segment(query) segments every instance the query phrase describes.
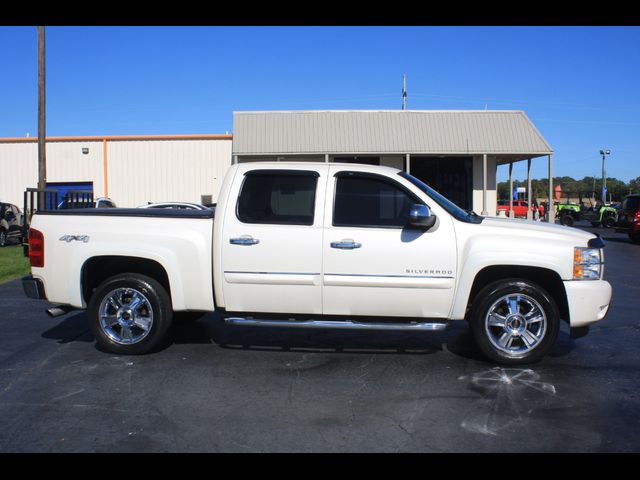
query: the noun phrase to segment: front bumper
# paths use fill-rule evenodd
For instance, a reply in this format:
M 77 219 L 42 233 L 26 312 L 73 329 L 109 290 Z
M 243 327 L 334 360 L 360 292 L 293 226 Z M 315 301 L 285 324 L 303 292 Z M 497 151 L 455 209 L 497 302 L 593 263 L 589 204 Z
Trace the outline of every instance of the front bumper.
M 31 275 L 29 275 L 22 278 L 22 282 L 23 290 L 26 296 L 30 298 L 39 299 L 47 299 L 44 288 L 44 284 L 40 279 L 36 278 Z
M 569 309 L 570 323 L 571 328 L 583 327 L 598 321 L 604 319 L 609 309 L 612 295 L 612 290 L 611 286 L 607 281 L 601 280 L 588 280 L 580 281 L 575 280 L 571 281 L 563 281 L 567 297 L 567 301 Z

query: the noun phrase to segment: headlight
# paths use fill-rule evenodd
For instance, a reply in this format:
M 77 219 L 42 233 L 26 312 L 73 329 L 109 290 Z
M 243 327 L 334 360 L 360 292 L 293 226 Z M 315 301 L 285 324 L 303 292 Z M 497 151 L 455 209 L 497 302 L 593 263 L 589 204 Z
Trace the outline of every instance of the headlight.
M 601 249 L 576 247 L 574 249 L 574 257 L 573 278 L 577 280 L 597 280 L 601 278 L 603 262 Z

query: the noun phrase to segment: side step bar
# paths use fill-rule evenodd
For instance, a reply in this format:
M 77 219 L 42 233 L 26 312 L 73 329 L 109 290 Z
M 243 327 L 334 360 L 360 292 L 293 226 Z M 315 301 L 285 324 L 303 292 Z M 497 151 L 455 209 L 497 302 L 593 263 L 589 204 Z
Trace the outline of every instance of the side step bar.
M 276 320 L 256 319 L 252 317 L 225 317 L 224 322 L 231 325 L 244 326 L 255 326 L 276 327 L 299 328 L 340 329 L 359 330 L 383 330 L 406 331 L 444 331 L 448 326 L 448 322 L 427 322 L 393 323 L 359 322 L 352 321 L 318 320 L 306 320 L 302 321 L 288 320 Z

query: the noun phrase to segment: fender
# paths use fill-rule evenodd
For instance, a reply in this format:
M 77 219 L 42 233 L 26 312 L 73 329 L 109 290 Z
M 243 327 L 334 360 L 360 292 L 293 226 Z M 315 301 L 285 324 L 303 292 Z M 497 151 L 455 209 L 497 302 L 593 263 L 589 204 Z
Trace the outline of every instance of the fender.
M 459 251 L 459 275 L 450 316 L 451 319 L 464 319 L 473 284 L 477 275 L 486 267 L 505 266 L 541 268 L 555 272 L 562 279 L 571 279 L 572 266 L 569 261 L 559 265 L 558 258 L 571 258 L 572 252 L 570 248 L 565 245 L 545 245 L 544 249 L 540 249 L 540 243 L 525 239 L 519 236 L 511 238 L 503 236 L 500 242 L 496 243 L 496 237 L 492 235 L 477 235 L 469 239 Z

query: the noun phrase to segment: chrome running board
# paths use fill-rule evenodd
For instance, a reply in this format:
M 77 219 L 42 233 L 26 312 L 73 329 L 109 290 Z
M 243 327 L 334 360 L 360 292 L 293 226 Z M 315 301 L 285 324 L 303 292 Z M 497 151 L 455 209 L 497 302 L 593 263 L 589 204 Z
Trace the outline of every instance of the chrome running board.
M 444 331 L 448 326 L 448 322 L 418 322 L 396 323 L 359 322 L 348 320 L 343 321 L 331 320 L 304 320 L 300 321 L 292 320 L 286 320 L 258 319 L 251 317 L 225 317 L 224 322 L 231 325 L 297 328 L 341 329 L 358 330 L 383 330 L 406 331 Z

